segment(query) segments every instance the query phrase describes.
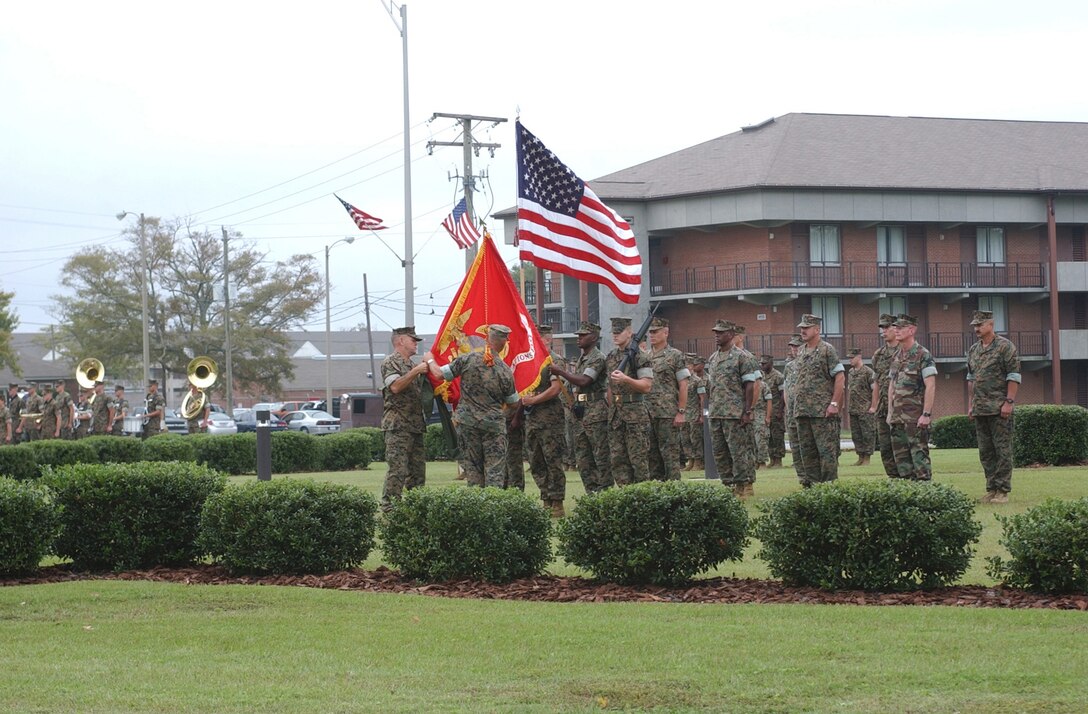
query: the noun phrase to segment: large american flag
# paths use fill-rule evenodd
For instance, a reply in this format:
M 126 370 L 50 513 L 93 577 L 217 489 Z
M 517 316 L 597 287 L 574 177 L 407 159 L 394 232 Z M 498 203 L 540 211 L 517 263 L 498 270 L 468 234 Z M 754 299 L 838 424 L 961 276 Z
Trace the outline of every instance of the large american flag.
M 466 201 L 463 197 L 456 205 L 451 214 L 441 223 L 460 248 L 467 248 L 476 243 L 481 236 L 467 210 Z
M 369 230 L 374 231 L 386 229 L 387 227 L 382 224 L 382 219 L 370 215 L 362 211 L 334 194 L 334 195 L 341 203 L 359 229 L 363 231 Z
M 626 303 L 638 303 L 641 287 L 642 264 L 633 233 L 628 224 L 613 210 L 601 202 L 588 185 L 564 164 L 518 121 L 517 123 L 518 203 L 518 239 L 521 259 L 529 260 L 539 267 L 608 286 L 618 299 Z

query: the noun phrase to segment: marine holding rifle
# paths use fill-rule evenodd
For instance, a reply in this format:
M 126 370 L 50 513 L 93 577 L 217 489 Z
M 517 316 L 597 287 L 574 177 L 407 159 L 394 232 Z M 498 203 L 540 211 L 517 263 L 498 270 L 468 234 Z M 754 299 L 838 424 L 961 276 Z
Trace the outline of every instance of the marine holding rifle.
M 574 420 L 574 442 L 577 465 L 586 493 L 595 493 L 608 488 L 614 484 L 611 470 L 608 425 L 609 410 L 606 400 L 606 388 L 607 372 L 605 356 L 597 346 L 601 329 L 599 325 L 584 320 L 575 332 L 578 337 L 577 344 L 582 353 L 572 372 L 553 364 L 552 372 L 567 381 L 575 388 L 574 401 L 571 410 Z
M 637 336 L 632 333 L 630 318 L 617 318 L 610 320 L 615 347 L 606 357 L 608 380 L 610 443 L 612 475 L 617 485 L 621 486 L 649 479 L 650 417 L 647 395 L 652 389 L 654 377 L 653 366 L 648 356 L 637 347 L 648 326 L 648 320 Z

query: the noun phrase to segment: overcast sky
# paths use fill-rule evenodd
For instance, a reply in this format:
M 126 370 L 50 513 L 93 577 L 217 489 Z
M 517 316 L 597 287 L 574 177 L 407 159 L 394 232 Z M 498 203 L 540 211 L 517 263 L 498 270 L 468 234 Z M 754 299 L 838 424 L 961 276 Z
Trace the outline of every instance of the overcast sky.
M 381 234 L 396 253 L 404 253 L 401 38 L 381 1 L 147 3 L 15 3 L 6 7 L 0 38 L 0 289 L 13 292 L 22 330 L 38 330 L 53 321 L 48 311 L 65 259 L 84 246 L 118 245 L 121 210 L 239 230 L 272 260 L 300 252 L 315 254 L 323 271 L 324 246 L 347 235 L 358 240 L 332 249 L 334 330 L 361 324 L 363 272 L 375 303 L 375 330 L 404 324 L 404 278 L 397 258 L 372 237 L 358 233 L 332 191 L 391 226 Z M 490 174 L 488 190 L 476 196 L 478 214 L 515 203 L 513 125 L 515 115 L 584 179 L 591 179 L 792 111 L 1088 122 L 1088 96 L 1082 85 L 1088 7 L 1083 3 L 828 0 L 745 3 L 697 0 L 685 3 L 479 0 L 417 0 L 408 3 L 416 326 L 434 332 L 463 274 L 463 255 L 438 224 L 455 203 L 459 186 L 446 178 L 461 168 L 461 150 L 442 147 L 427 155 L 427 140 L 460 140 L 452 120 L 427 121 L 435 111 L 507 117 L 511 120 L 476 137 L 503 145 L 493 159 L 483 152 L 474 167 Z M 324 332 L 323 309 L 306 328 Z M 509 264 L 517 258 L 514 247 L 501 248 Z

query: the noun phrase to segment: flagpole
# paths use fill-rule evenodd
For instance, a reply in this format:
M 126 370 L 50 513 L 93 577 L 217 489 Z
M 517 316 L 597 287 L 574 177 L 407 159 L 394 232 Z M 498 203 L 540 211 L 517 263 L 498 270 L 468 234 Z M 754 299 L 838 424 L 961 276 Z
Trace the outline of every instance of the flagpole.
M 408 55 L 407 8 L 405 4 L 399 5 L 400 23 L 393 14 L 394 1 L 389 0 L 388 11 L 402 38 L 403 96 L 404 176 L 405 255 L 401 262 L 405 272 L 405 326 L 414 326 L 414 266 L 412 242 L 411 162 L 410 139 Z

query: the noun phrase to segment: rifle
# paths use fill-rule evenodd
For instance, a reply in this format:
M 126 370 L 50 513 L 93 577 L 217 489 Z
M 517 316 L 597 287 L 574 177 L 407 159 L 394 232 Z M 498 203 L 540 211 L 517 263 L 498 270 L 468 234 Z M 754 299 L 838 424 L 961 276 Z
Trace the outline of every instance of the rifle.
M 656 303 L 650 309 L 647 316 L 639 329 L 632 337 L 630 342 L 625 350 L 625 354 L 617 368 L 620 372 L 625 371 L 627 366 L 631 360 L 638 356 L 639 350 L 639 345 L 645 338 L 652 320 L 655 315 L 660 303 Z

